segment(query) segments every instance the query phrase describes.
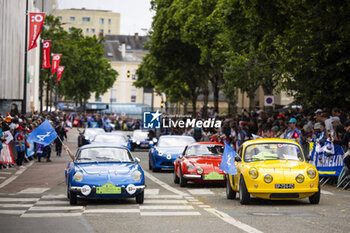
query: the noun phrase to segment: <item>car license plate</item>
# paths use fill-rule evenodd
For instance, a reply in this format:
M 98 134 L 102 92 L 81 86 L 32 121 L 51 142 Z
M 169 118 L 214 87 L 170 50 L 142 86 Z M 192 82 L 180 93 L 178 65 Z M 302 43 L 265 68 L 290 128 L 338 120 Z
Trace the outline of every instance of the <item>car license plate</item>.
M 222 175 L 216 172 L 211 172 L 210 174 L 206 175 L 204 175 L 203 179 L 206 180 L 224 180 L 224 175 Z
M 140 144 L 140 147 L 148 147 L 148 144 Z
M 294 189 L 294 184 L 275 184 L 275 189 Z
M 117 187 L 113 184 L 109 183 L 104 184 L 103 186 L 99 187 L 96 188 L 96 194 L 121 194 L 121 187 Z

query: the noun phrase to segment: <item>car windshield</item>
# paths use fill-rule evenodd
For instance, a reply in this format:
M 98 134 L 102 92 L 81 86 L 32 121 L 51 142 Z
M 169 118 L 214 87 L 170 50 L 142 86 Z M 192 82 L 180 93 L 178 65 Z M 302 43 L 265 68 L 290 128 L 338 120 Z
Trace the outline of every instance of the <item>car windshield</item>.
M 161 137 L 159 140 L 158 146 L 161 147 L 184 147 L 189 144 L 195 142 L 194 138 L 190 137 L 185 137 L 185 136 L 183 137 Z
M 104 133 L 105 131 L 103 129 L 99 128 L 86 128 L 84 134 L 85 138 L 90 139 L 92 139 L 96 134 L 100 133 Z
M 260 144 L 256 144 L 248 146 L 245 151 L 244 157 L 244 161 L 247 162 L 259 161 L 272 160 L 287 160 L 304 161 L 303 155 L 300 149 L 297 145 L 286 143 L 262 143 Z
M 145 140 L 148 138 L 148 132 L 144 131 L 134 131 L 133 134 L 133 138 L 136 140 L 144 141 Z
M 131 155 L 127 150 L 119 148 L 110 148 L 104 147 L 102 148 L 88 148 L 81 150 L 78 156 L 77 157 L 76 162 L 85 163 L 87 163 L 92 162 L 90 163 L 99 162 L 134 162 L 134 160 Z
M 110 143 L 110 142 L 123 144 L 127 142 L 126 138 L 122 135 L 114 134 L 99 134 L 95 136 L 94 141 L 95 142 L 103 142 Z
M 186 151 L 186 156 L 222 156 L 224 150 L 224 146 L 223 145 L 207 144 L 203 144 L 199 145 L 194 145 L 189 147 Z

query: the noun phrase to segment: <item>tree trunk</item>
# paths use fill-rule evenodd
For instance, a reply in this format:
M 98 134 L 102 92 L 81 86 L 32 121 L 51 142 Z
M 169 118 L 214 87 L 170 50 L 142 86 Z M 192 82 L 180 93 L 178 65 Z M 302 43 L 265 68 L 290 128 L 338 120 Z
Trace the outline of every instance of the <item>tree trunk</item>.
M 87 100 L 85 99 L 83 99 L 83 112 L 85 113 L 86 112 L 86 108 Z
M 183 111 L 184 115 L 187 114 L 187 106 L 188 108 L 186 100 L 183 104 L 183 109 L 184 113 Z
M 196 110 L 197 96 L 193 97 L 192 98 L 192 115 L 195 119 L 196 115 Z
M 49 83 L 46 83 L 46 111 L 48 111 L 49 101 Z
M 219 113 L 219 89 L 218 85 L 219 77 L 216 75 L 214 75 L 211 80 L 213 90 L 213 94 L 214 108 L 217 113 Z
M 206 84 L 203 88 L 203 92 L 204 96 L 203 101 L 203 112 L 202 116 L 205 120 L 208 116 L 207 117 L 208 113 L 208 106 L 209 96 L 209 92 L 208 83 L 206 83 Z

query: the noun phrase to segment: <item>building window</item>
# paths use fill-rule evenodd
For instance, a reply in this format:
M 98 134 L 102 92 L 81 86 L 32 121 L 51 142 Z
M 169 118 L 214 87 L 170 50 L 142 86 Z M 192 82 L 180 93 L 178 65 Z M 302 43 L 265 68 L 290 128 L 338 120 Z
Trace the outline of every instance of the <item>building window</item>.
M 90 22 L 90 17 L 82 17 L 82 21 L 85 22 Z
M 136 70 L 135 68 L 132 72 L 132 80 L 136 80 Z
M 61 22 L 62 20 L 62 16 L 58 16 L 59 21 Z
M 75 17 L 70 17 L 70 21 L 73 21 L 71 22 L 75 21 Z
M 86 31 L 86 33 L 89 33 L 89 28 L 87 28 Z
M 108 34 L 112 33 L 111 32 L 110 28 L 108 31 Z
M 104 24 L 104 18 L 100 18 L 99 22 L 101 23 L 99 24 Z
M 93 27 L 91 30 L 92 33 L 95 33 L 95 29 Z
M 111 19 L 108 19 L 108 24 L 111 24 Z
M 105 31 L 102 29 L 100 29 L 100 33 L 103 33 Z
M 136 102 L 136 89 L 132 89 L 131 92 L 131 102 Z
M 116 100 L 117 90 L 115 89 L 111 89 L 110 96 L 110 102 L 112 103 L 116 102 Z

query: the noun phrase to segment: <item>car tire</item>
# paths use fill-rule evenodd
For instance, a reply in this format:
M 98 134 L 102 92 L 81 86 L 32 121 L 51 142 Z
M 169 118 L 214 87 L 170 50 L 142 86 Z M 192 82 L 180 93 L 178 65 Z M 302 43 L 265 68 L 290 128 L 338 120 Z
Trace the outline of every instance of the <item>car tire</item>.
M 243 177 L 242 176 L 240 180 L 239 191 L 239 198 L 240 202 L 242 205 L 247 204 L 249 203 L 250 199 L 250 195 L 248 191 L 247 190 L 245 182 Z
M 143 204 L 144 202 L 144 191 L 143 191 L 137 195 L 136 196 L 136 203 L 139 204 Z
M 174 174 L 173 172 L 174 176 L 174 182 L 175 184 L 179 184 L 179 180 L 180 181 L 178 176 L 177 176 L 175 168 L 174 169 Z
M 318 192 L 317 192 L 313 195 L 309 197 L 309 202 L 312 204 L 319 204 L 320 200 L 320 195 L 321 197 L 320 191 L 321 193 L 321 188 L 319 184 L 318 186 L 318 190 L 319 188 Z
M 236 193 L 232 188 L 230 182 L 229 177 L 227 177 L 226 188 L 226 195 L 227 199 L 235 199 L 236 197 Z
M 152 170 L 153 169 L 150 158 L 149 160 L 149 170 Z
M 77 194 L 71 191 L 69 191 L 69 197 L 70 205 L 76 205 L 77 203 Z
M 183 177 L 182 170 L 180 167 L 180 176 L 179 181 L 180 187 L 186 187 L 187 183 L 187 180 Z
M 160 170 L 160 168 L 155 168 L 157 167 L 152 166 L 152 172 L 159 172 Z

